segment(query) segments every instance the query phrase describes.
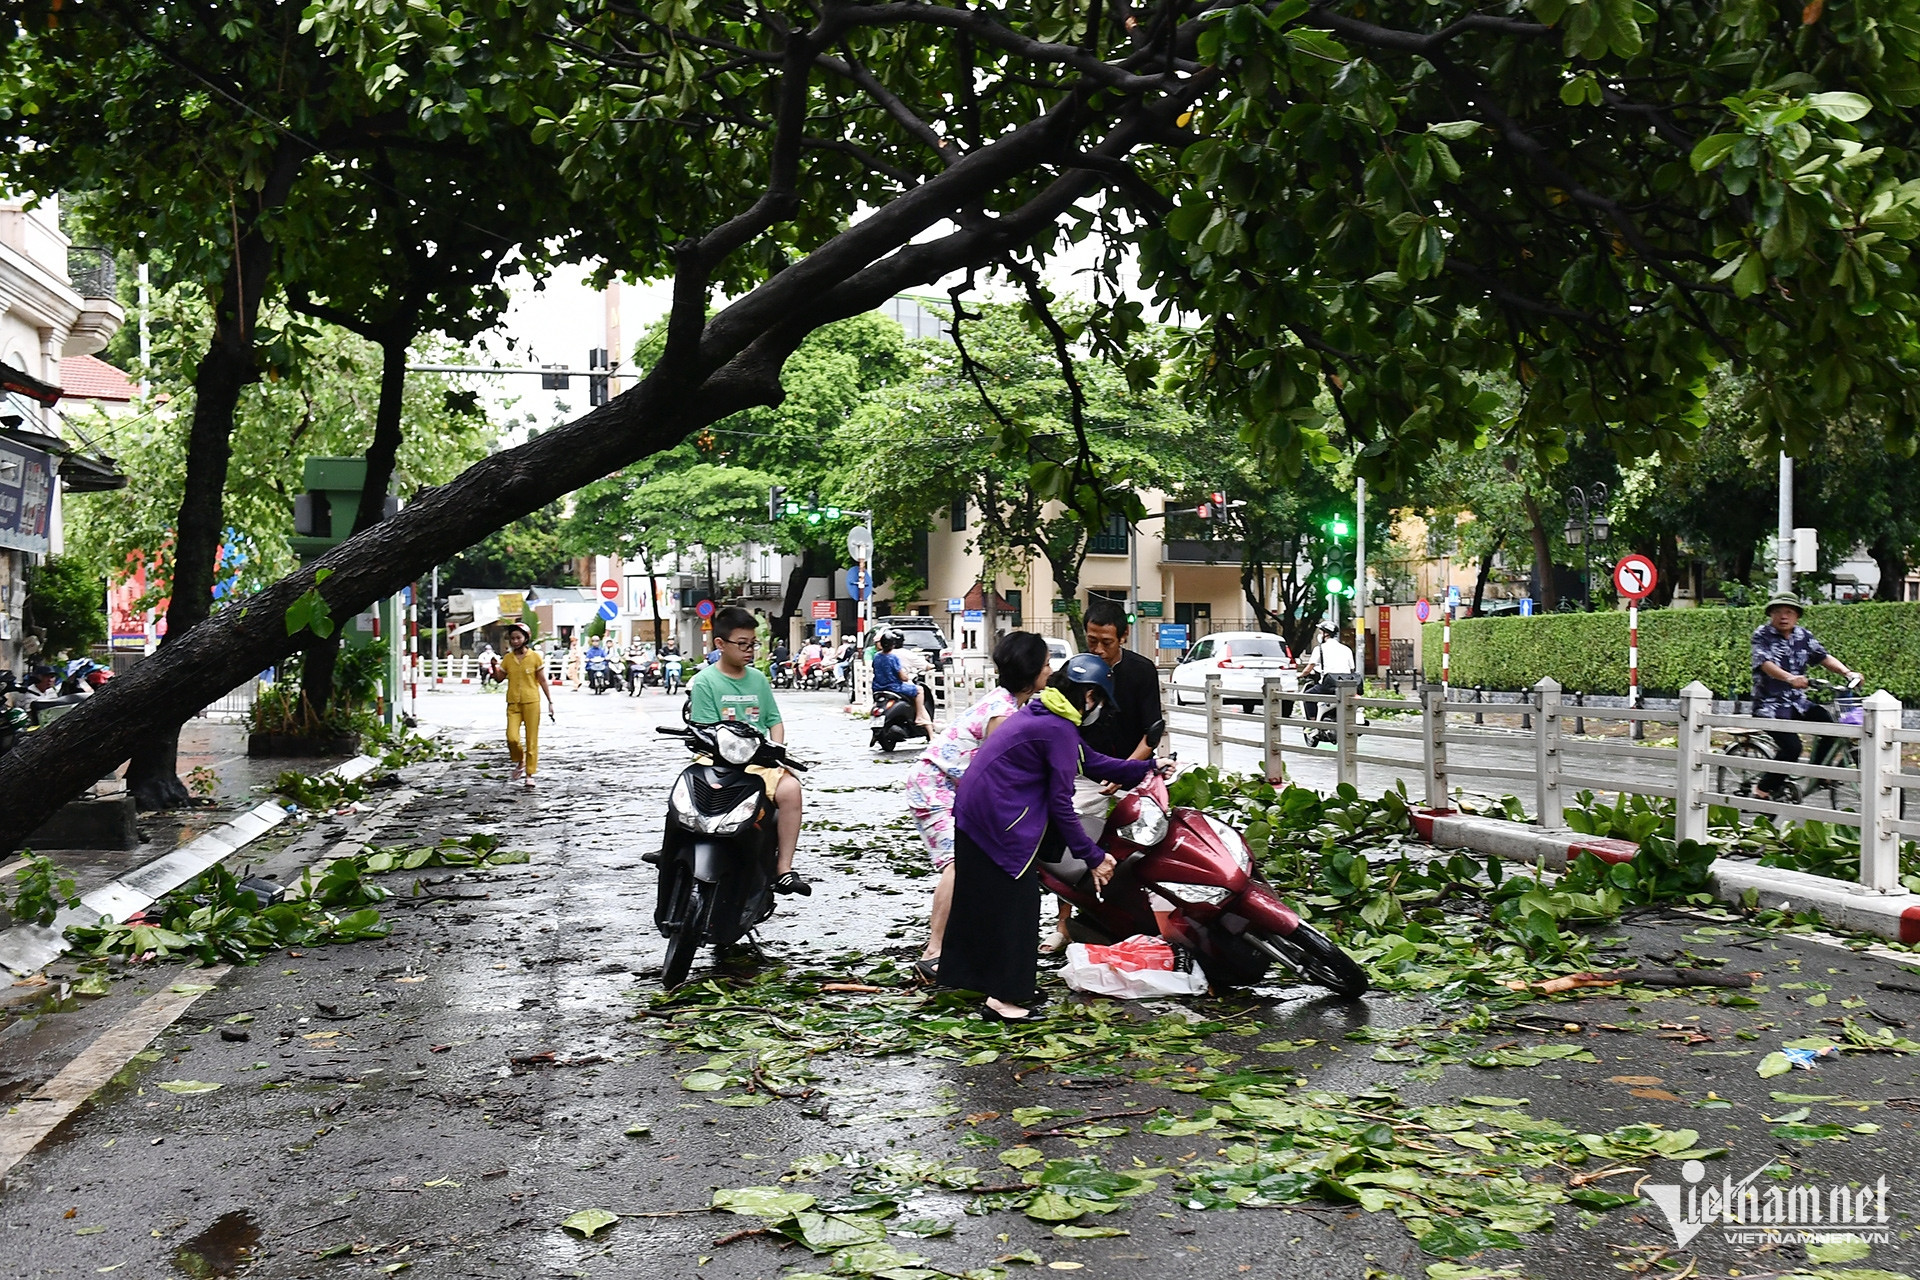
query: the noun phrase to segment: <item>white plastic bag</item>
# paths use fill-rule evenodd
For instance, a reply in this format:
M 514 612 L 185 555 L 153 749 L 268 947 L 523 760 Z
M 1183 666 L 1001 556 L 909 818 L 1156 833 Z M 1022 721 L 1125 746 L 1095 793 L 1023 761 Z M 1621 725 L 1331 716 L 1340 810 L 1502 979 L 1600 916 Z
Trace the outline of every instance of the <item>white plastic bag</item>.
M 1068 945 L 1062 977 L 1068 986 L 1077 991 L 1125 999 L 1138 999 L 1203 994 L 1209 986 L 1203 974 L 1193 967 L 1190 956 L 1157 937 L 1138 934 L 1110 947 L 1076 943 Z

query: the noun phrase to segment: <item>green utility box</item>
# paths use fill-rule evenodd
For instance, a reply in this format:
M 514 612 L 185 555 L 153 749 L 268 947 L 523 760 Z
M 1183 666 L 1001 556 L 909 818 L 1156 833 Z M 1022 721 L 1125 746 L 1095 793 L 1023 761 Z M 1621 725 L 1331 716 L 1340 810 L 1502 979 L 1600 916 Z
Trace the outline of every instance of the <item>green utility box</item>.
M 303 480 L 306 491 L 295 498 L 295 532 L 289 546 L 305 565 L 347 539 L 354 526 L 366 473 L 365 458 L 309 457 L 304 463 Z M 403 686 L 402 597 L 387 597 L 359 615 L 335 619 L 344 647 L 357 648 L 385 645 L 388 655 L 380 700 L 381 718 L 391 727 L 397 718 L 397 693 Z M 390 494 L 386 500 L 386 516 L 397 512 L 400 500 Z

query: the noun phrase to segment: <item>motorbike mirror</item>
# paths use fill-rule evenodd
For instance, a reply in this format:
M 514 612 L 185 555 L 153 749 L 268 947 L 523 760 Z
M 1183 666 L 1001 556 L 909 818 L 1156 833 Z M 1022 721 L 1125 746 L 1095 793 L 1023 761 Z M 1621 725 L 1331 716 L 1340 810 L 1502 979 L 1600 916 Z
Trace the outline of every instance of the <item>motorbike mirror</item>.
M 680 710 L 683 723 L 689 725 L 693 723 L 691 716 L 691 699 L 690 692 L 684 697 Z
M 1164 719 L 1156 721 L 1149 725 L 1144 736 L 1150 750 L 1157 748 L 1165 736 L 1166 726 Z

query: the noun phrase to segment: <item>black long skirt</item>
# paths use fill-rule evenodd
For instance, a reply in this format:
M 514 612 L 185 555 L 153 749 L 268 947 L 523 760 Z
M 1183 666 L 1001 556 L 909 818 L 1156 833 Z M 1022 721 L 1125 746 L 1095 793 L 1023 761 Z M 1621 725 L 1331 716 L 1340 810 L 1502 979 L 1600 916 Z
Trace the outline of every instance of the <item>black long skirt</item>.
M 1008 874 L 971 838 L 956 829 L 953 896 L 940 958 L 938 978 L 941 985 L 983 993 L 1012 1005 L 1027 1007 L 1036 999 L 1037 937 L 1042 890 L 1032 863 L 1018 879 Z

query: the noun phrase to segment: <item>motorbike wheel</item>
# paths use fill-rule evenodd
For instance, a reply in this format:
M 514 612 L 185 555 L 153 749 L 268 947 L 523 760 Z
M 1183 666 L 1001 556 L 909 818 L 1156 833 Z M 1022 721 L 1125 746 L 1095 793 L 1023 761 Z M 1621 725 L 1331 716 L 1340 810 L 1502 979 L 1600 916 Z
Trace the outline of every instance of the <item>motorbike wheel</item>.
M 686 981 L 699 946 L 708 931 L 713 905 L 713 887 L 694 880 L 690 875 L 684 878 L 676 893 L 678 909 L 673 913 L 681 922 L 680 928 L 670 935 L 662 975 L 663 986 L 671 991 Z
M 1272 957 L 1243 938 L 1222 936 L 1218 955 L 1199 954 L 1194 957 L 1211 985 L 1217 989 L 1253 986 L 1266 976 L 1272 964 Z
M 1346 997 L 1359 997 L 1369 989 L 1369 980 L 1364 969 L 1331 940 L 1304 922 L 1286 936 L 1268 935 L 1263 939 L 1304 979 Z

